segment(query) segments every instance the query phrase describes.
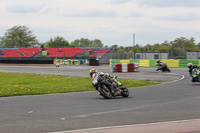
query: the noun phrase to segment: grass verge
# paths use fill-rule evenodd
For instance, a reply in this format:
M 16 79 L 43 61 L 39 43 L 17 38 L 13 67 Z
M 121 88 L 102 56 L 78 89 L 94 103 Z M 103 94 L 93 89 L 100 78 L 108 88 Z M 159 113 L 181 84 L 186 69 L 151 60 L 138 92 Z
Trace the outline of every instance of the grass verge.
M 0 72 L 0 97 L 12 96 L 25 95 L 36 95 L 41 94 L 62 93 L 74 92 L 87 91 L 95 91 L 95 90 L 92 85 L 92 82 L 90 77 L 70 77 L 66 76 L 50 75 L 30 74 L 24 73 L 10 73 Z M 124 84 L 127 88 L 145 86 L 157 84 L 162 83 L 160 82 L 155 82 L 151 80 L 144 80 L 124 79 L 119 79 L 120 82 Z

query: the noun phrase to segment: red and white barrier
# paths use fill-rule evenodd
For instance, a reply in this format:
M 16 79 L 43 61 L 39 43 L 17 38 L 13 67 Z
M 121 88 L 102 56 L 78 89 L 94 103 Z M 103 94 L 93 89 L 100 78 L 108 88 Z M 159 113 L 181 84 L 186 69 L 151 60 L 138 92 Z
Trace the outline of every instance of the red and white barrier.
M 139 63 L 117 63 L 115 64 L 111 64 L 111 71 L 114 72 L 134 72 L 139 70 Z

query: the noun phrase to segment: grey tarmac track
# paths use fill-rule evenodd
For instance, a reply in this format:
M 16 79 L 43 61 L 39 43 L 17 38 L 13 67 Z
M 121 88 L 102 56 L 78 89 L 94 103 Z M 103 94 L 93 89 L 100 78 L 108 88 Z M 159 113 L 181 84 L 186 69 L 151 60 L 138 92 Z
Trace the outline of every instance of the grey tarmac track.
M 135 73 L 112 73 L 114 75 L 118 75 L 119 78 L 154 79 L 152 80 L 167 81 L 172 83 L 145 87 L 129 88 L 130 92 L 130 98 L 121 98 L 121 97 L 108 100 L 98 96 L 96 92 L 84 92 L 61 94 L 40 95 L 34 96 L 21 96 L 0 98 L 0 132 L 5 133 L 41 133 L 54 132 L 61 133 L 77 130 L 107 127 L 115 127 L 115 128 L 108 128 L 116 131 L 117 125 L 118 126 L 123 129 L 128 129 L 128 126 L 121 127 L 123 125 L 133 125 L 155 123 L 167 122 L 174 121 L 178 121 L 196 119 L 200 118 L 200 83 L 192 83 L 186 68 L 171 68 L 172 73 L 177 73 L 185 75 L 185 78 L 180 81 L 170 82 L 182 78 L 180 75 L 166 74 L 155 72 L 155 68 L 140 68 L 140 71 Z M 55 66 L 0 66 L 0 71 L 13 72 L 22 72 L 44 74 L 54 74 L 70 76 L 89 76 L 88 71 L 93 67 L 89 66 L 62 66 L 59 68 L 55 68 Z M 110 66 L 98 66 L 93 68 L 95 68 L 101 71 L 110 73 Z M 199 131 L 199 128 L 191 131 Z M 185 131 L 180 129 L 180 133 Z
M 10 65 L 0 65 L 0 72 L 7 72 L 26 73 L 47 74 L 61 75 L 68 76 L 88 77 L 89 77 L 89 70 L 93 68 L 97 69 L 99 71 L 106 72 L 104 73 L 109 73 L 114 76 L 115 75 L 116 75 L 120 78 L 124 78 L 139 79 L 150 79 L 160 81 L 167 81 L 167 82 L 175 80 L 180 78 L 180 75 L 172 75 L 164 74 L 164 75 L 161 73 L 155 72 L 155 68 L 146 68 L 141 71 L 132 73 L 111 73 L 111 69 L 108 65 L 100 66 L 64 66 L 64 65 L 57 68 L 53 65 L 37 66 L 39 65 L 31 66 L 25 66 L 20 65 L 16 66 Z

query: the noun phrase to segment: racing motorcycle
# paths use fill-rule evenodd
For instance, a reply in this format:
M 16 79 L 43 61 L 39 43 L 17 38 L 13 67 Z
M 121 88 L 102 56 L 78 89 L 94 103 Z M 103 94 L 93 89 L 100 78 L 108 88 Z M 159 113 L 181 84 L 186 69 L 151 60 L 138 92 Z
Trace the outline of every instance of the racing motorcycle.
M 93 84 L 93 85 L 99 93 L 102 96 L 106 99 L 111 99 L 117 96 L 128 97 L 129 95 L 129 90 L 123 85 L 118 86 L 116 82 L 114 80 L 99 74 L 100 73 L 96 73 L 92 80 Z M 118 77 L 114 76 L 116 77 L 115 79 Z
M 167 71 L 170 72 L 170 70 L 167 66 L 161 67 L 163 66 L 158 66 L 156 67 L 156 71 L 162 70 L 160 71 L 165 72 Z
M 198 68 L 194 68 L 193 70 L 192 68 L 192 82 L 200 82 L 200 70 Z

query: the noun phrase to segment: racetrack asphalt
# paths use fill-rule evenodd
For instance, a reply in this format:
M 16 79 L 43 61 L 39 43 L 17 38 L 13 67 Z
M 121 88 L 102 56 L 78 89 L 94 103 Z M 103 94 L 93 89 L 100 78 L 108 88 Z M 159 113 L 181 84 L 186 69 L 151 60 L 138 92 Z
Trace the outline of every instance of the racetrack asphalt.
M 120 131 L 126 133 L 138 131 L 139 132 L 145 132 L 144 128 L 150 132 L 172 132 L 172 129 L 178 128 L 178 130 L 174 130 L 174 132 L 199 132 L 200 106 L 200 83 L 192 83 L 186 68 L 170 68 L 173 73 L 177 73 L 185 76 L 170 74 L 155 72 L 155 68 L 140 68 L 139 72 L 131 73 L 111 73 L 109 66 L 99 66 L 95 67 L 89 66 L 62 66 L 59 68 L 55 68 L 55 66 L 10 66 L 0 65 L 0 71 L 13 72 L 22 72 L 44 74 L 54 74 L 70 76 L 89 76 L 88 73 L 91 68 L 95 68 L 100 71 L 107 72 L 116 75 L 120 78 L 150 79 L 171 82 L 165 84 L 142 87 L 134 88 L 129 88 L 130 94 L 130 98 L 116 98 L 109 100 L 107 100 L 97 95 L 97 92 L 83 92 L 60 94 L 41 95 L 31 96 L 1 97 L 0 100 L 0 132 L 5 133 L 45 133 L 54 132 L 58 133 L 77 132 L 91 132 L 95 133 L 100 131 L 101 133 L 108 132 L 114 132 L 116 133 Z M 186 127 L 192 127 L 192 129 L 186 129 Z M 159 130 L 150 130 L 150 128 L 155 129 Z

